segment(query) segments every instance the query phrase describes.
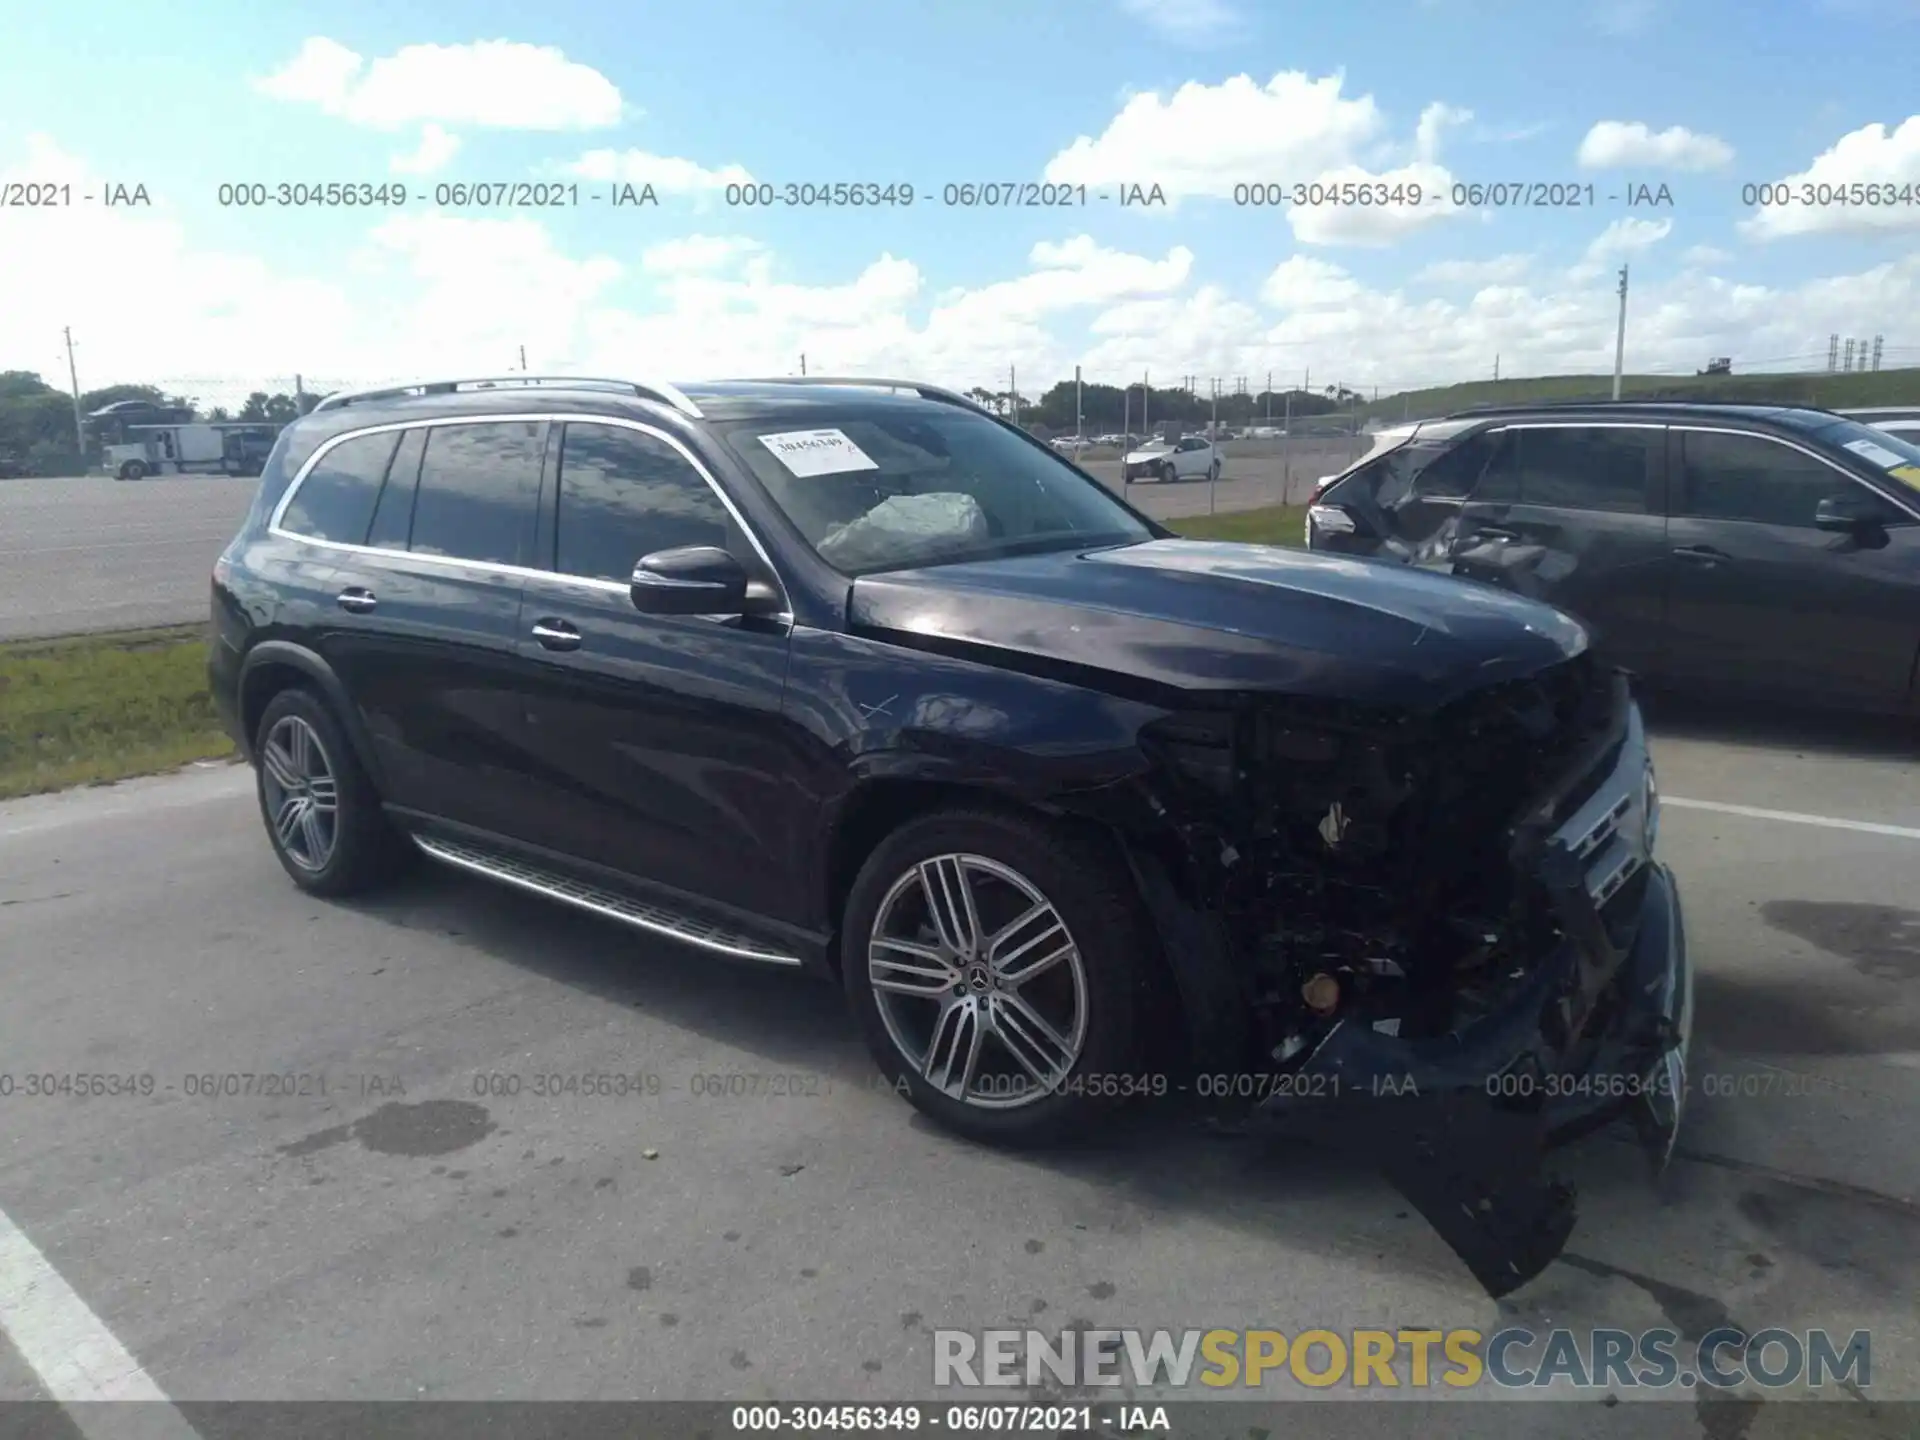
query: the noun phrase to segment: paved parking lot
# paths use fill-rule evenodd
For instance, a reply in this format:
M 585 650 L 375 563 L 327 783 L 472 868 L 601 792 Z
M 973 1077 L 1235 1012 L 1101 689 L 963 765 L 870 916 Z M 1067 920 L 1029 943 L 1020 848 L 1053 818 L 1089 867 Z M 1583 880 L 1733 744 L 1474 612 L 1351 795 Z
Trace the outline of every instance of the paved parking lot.
M 62 1282 L 141 1383 L 178 1400 L 254 1397 L 914 1398 L 931 1395 L 931 1329 L 1015 1324 L 1274 1327 L 1570 1325 L 1871 1329 L 1873 1399 L 1920 1399 L 1914 1294 L 1920 1293 L 1920 775 L 1911 734 L 1825 724 L 1763 729 L 1724 715 L 1678 710 L 1655 717 L 1667 812 L 1660 847 L 1681 878 L 1699 981 L 1695 1089 L 1675 1166 L 1657 1188 L 1624 1138 L 1602 1133 L 1566 1154 L 1582 1213 L 1566 1259 L 1504 1303 L 1488 1301 L 1427 1227 L 1374 1177 L 1315 1154 L 1157 1119 L 1096 1146 L 1037 1156 L 986 1152 L 930 1127 L 881 1090 L 835 992 L 791 976 L 723 965 L 463 876 L 427 870 L 377 902 L 341 906 L 305 899 L 281 875 L 260 833 L 246 772 L 226 767 L 0 806 L 0 955 L 7 956 L 0 1070 L 153 1075 L 152 1097 L 0 1100 L 0 1315 L 23 1353 L 54 1344 L 20 1267 Z M 1744 1437 L 1810 1433 L 1788 1405 L 1604 1406 L 1591 1399 L 1548 1407 L 1436 1406 L 1420 1433 Z M 536 1074 L 658 1074 L 654 1097 L 531 1096 Z M 289 1096 L 188 1095 L 189 1075 L 307 1076 Z M 1902 1434 L 1882 1407 L 1842 1398 L 1818 1434 Z M 695 1075 L 790 1075 L 796 1095 L 702 1095 Z M 0 1340 L 0 1399 L 37 1393 L 36 1371 Z
M 245 517 L 257 481 L 208 476 L 159 477 L 136 483 L 93 477 L 0 481 L 0 640 L 198 621 L 206 616 L 208 577 L 212 564 Z M 1118 461 L 1094 460 L 1085 468 L 1156 519 L 1303 501 L 1313 481 L 1343 463 L 1359 441 L 1252 442 L 1257 454 L 1229 452 L 1221 483 L 1142 484 L 1123 488 Z

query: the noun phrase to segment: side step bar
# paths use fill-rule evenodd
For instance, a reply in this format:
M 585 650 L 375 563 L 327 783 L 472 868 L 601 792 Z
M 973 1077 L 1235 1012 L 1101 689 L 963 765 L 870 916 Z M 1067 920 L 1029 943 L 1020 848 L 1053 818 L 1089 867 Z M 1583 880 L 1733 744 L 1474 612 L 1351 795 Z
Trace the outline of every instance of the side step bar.
M 647 932 L 730 957 L 795 968 L 803 963 L 798 956 L 773 949 L 759 940 L 707 921 L 531 864 L 520 858 L 462 841 L 416 835 L 412 839 L 419 849 L 436 860 L 627 924 Z

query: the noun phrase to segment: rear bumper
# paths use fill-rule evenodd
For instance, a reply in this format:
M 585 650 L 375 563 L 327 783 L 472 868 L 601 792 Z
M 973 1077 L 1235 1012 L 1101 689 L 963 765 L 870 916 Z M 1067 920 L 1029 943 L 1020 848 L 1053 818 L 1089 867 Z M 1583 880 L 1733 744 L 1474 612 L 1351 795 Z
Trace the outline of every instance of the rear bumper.
M 1561 941 L 1498 1010 L 1445 1037 L 1405 1040 L 1352 1020 L 1336 1023 L 1262 1104 L 1262 1116 L 1284 1130 L 1355 1155 L 1377 1166 L 1450 1244 L 1489 1292 L 1501 1296 L 1535 1276 L 1560 1253 L 1574 1225 L 1573 1194 L 1544 1172 L 1550 1148 L 1621 1116 L 1632 1117 L 1656 1165 L 1670 1158 L 1681 1117 L 1692 1022 L 1692 979 L 1678 888 L 1670 871 L 1651 857 L 1658 810 L 1639 717 L 1621 693 L 1627 721 L 1607 776 L 1566 816 L 1553 796 L 1515 828 L 1515 862 L 1539 881 L 1557 912 Z

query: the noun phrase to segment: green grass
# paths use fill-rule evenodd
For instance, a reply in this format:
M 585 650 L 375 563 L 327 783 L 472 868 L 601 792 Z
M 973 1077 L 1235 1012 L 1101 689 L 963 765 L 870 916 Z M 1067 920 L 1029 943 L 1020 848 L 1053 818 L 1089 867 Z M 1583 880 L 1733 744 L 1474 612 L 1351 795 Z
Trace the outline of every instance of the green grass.
M 1703 400 L 1736 403 L 1799 404 L 1831 409 L 1920 404 L 1920 367 L 1867 372 L 1799 374 L 1738 374 L 1726 376 L 1623 375 L 1621 398 L 1645 400 Z M 1610 399 L 1611 375 L 1571 375 L 1474 382 L 1399 393 L 1361 407 L 1361 413 L 1389 424 L 1405 418 L 1428 418 L 1475 406 L 1540 403 L 1554 400 Z
M 1246 542 L 1299 548 L 1304 546 L 1305 506 L 1276 506 L 1265 508 L 1186 517 L 1170 517 L 1162 522 L 1185 538 Z
M 195 760 L 230 756 L 234 747 L 219 725 L 206 686 L 205 626 L 0 644 L 0 798 L 113 781 L 174 768 Z

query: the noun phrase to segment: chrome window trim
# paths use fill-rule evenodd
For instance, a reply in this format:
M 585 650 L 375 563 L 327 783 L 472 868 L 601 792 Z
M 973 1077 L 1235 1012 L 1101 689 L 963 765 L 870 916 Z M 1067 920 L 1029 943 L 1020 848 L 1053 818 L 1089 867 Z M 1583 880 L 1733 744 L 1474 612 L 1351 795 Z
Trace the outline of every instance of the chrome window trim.
M 269 518 L 268 533 L 277 538 L 345 553 L 401 559 L 466 572 L 476 571 L 519 579 L 537 579 L 605 593 L 630 595 L 630 583 L 539 568 L 416 552 L 409 550 L 319 539 L 283 529 L 282 519 L 312 470 L 332 449 L 352 439 L 395 431 L 456 425 L 534 423 L 579 423 L 611 426 L 635 431 L 668 443 L 701 476 L 748 539 L 779 589 L 781 611 L 772 618 L 791 625 L 794 616 L 787 584 L 755 530 L 703 461 L 678 438 L 654 425 L 622 417 L 586 413 L 556 412 L 442 416 L 386 422 L 344 432 L 328 439 L 303 463 Z
M 1851 484 L 1892 505 L 1916 521 L 1920 521 L 1920 512 L 1867 483 L 1817 450 L 1789 439 L 1766 432 L 1730 427 L 1693 424 L 1676 424 L 1669 428 L 1684 433 L 1726 434 L 1758 439 L 1796 451 L 1817 461 Z M 1729 520 L 1725 517 L 1702 517 L 1675 515 L 1669 497 L 1669 518 L 1697 519 L 1725 523 L 1770 524 L 1765 521 Z

